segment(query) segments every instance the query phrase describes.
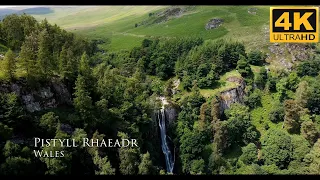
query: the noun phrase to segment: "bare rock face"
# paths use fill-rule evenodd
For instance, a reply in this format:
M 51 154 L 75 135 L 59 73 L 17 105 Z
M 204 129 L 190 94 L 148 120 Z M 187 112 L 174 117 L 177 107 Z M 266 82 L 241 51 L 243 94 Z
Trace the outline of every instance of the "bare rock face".
M 165 114 L 167 122 L 169 124 L 168 128 L 176 119 L 177 121 L 178 113 L 179 113 L 177 109 L 178 108 L 176 108 L 172 106 L 168 107 L 166 107 L 165 110 Z
M 60 130 L 61 130 L 66 133 L 70 135 L 74 132 L 74 128 L 73 128 L 68 124 L 61 124 L 60 126 Z
M 181 16 L 184 11 L 182 8 L 178 7 L 174 7 L 172 8 L 168 8 L 168 9 L 164 11 L 157 15 L 160 16 L 174 16 L 178 17 Z
M 212 19 L 206 24 L 205 29 L 208 30 L 218 28 L 223 23 L 223 19 L 215 18 L 213 19 Z
M 166 99 L 166 97 L 159 97 L 158 99 L 161 103 L 162 107 L 165 117 L 166 124 L 168 124 L 167 128 L 176 120 L 179 112 L 178 111 L 179 107 L 172 102 L 171 102 Z M 157 111 L 155 112 L 156 116 L 160 115 L 159 114 L 159 112 Z M 155 117 L 158 118 L 160 118 L 159 117 Z
M 178 88 L 181 82 L 180 79 L 176 79 L 178 80 L 174 80 L 173 85 L 174 86 L 171 91 L 173 95 L 174 94 L 178 93 Z
M 248 11 L 249 14 L 253 14 L 256 15 L 257 14 L 257 10 L 259 9 L 256 8 L 249 8 Z
M 168 21 L 171 18 L 178 18 L 182 16 L 185 10 L 183 9 L 185 8 L 175 7 L 171 7 L 173 8 L 169 8 L 164 11 L 161 12 L 156 15 L 158 17 L 152 22 L 158 24 Z M 144 22 L 140 23 L 142 25 L 146 23 L 147 22 L 143 23 Z
M 283 67 L 288 70 L 292 70 L 293 67 L 295 63 L 304 61 L 309 59 L 314 50 L 308 45 L 307 44 L 297 43 L 286 43 L 282 45 L 281 45 L 277 43 L 273 43 L 275 44 L 271 44 L 268 48 L 274 57 L 270 56 L 267 57 L 266 62 L 270 61 L 270 59 L 275 58 L 277 62 L 280 67 Z
M 28 112 L 33 112 L 40 111 L 46 109 L 54 108 L 60 105 L 65 104 L 70 105 L 72 104 L 71 97 L 70 93 L 68 91 L 66 86 L 60 82 L 56 81 L 57 82 L 51 82 L 47 84 L 36 90 L 32 89 L 29 88 L 25 81 L 21 80 L 14 83 L 9 84 L 5 83 L 0 84 L 0 92 L 3 92 L 8 93 L 12 92 L 18 95 L 19 96 L 24 107 Z
M 23 95 L 21 96 L 22 100 L 22 101 L 24 104 L 27 110 L 27 111 L 32 112 L 39 111 L 41 110 L 40 103 L 35 101 L 34 96 L 31 94 L 26 94 L 28 95 Z
M 245 89 L 246 86 L 244 81 L 242 78 L 232 77 L 227 79 L 227 80 L 231 82 L 235 82 L 240 85 L 237 86 L 237 87 L 227 90 L 224 91 L 220 93 L 220 114 L 221 114 L 225 111 L 223 110 L 229 109 L 232 104 L 235 103 L 244 103 Z

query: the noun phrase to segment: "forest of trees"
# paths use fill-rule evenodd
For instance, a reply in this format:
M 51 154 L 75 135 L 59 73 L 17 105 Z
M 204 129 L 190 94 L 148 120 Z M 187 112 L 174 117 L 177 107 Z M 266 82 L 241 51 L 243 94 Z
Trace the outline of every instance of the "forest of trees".
M 177 150 L 177 158 L 173 174 L 320 174 L 320 142 L 319 138 L 320 118 L 320 61 L 319 48 L 309 59 L 296 65 L 292 71 L 270 71 L 265 68 L 266 54 L 257 50 L 247 51 L 243 43 L 228 40 L 206 41 L 200 38 L 172 38 L 168 39 L 156 38 L 144 39 L 140 46 L 128 51 L 122 51 L 102 53 L 96 41 L 63 30 L 56 25 L 50 25 L 46 19 L 39 22 L 30 15 L 7 15 L 0 23 L 0 43 L 4 48 L 3 68 L 4 77 L 0 79 L 0 84 L 25 80 L 29 89 L 36 89 L 54 79 L 66 85 L 72 97 L 72 105 L 31 113 L 23 107 L 20 97 L 13 93 L 0 92 L 0 174 L 8 175 L 52 174 L 50 175 L 81 174 L 110 175 L 118 174 L 127 175 L 166 174 L 164 159 L 156 122 L 151 118 L 154 111 L 159 108 L 155 102 L 156 97 L 163 95 L 172 100 L 172 93 L 166 93 L 167 86 L 173 86 L 170 82 L 173 77 L 180 79 L 184 96 L 178 101 L 179 113 L 169 132 Z M 27 143 L 17 143 L 16 136 L 27 141 L 33 137 L 75 139 L 80 142 L 83 138 L 101 139 L 132 138 L 138 140 L 139 148 L 117 148 L 80 147 L 74 148 L 58 147 L 44 147 L 43 150 L 52 151 L 64 150 L 66 155 L 62 158 L 39 158 L 34 156 L 33 151 L 34 147 Z M 221 114 L 219 107 L 220 97 L 216 95 L 209 98 L 203 97 L 200 91 L 204 88 L 214 88 L 223 74 L 234 70 L 238 71 L 246 83 L 246 93 L 243 103 L 235 103 Z M 252 112 L 261 108 L 263 94 L 273 97 L 273 105 L 266 117 L 271 122 L 258 128 L 254 122 Z M 63 131 L 63 124 L 69 124 L 74 130 L 71 134 Z M 257 72 L 253 70 L 252 65 L 259 68 Z M 21 76 L 19 71 L 24 71 L 25 75 Z

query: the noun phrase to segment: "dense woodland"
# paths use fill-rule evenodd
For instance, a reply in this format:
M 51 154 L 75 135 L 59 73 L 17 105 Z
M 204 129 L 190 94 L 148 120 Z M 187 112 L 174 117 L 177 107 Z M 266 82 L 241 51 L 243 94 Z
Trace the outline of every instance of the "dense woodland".
M 320 52 L 318 44 L 311 45 L 315 52 L 309 58 L 295 66 L 292 71 L 270 71 L 265 68 L 266 54 L 257 50 L 247 51 L 242 43 L 229 40 L 205 41 L 196 37 L 164 39 L 160 38 L 145 39 L 140 46 L 129 51 L 103 52 L 99 50 L 99 41 L 86 38 L 63 30 L 56 25 L 51 25 L 45 20 L 38 22 L 30 15 L 8 15 L 0 23 L 0 51 L 5 54 L 1 69 L 4 73 L 0 83 L 12 83 L 24 79 L 30 89 L 37 89 L 47 82 L 55 79 L 66 85 L 72 95 L 73 105 L 33 113 L 27 112 L 16 93 L 0 93 L 0 173 L 5 175 L 12 174 L 88 174 L 105 175 L 166 174 L 164 159 L 158 135 L 154 134 L 157 123 L 151 118 L 153 112 L 159 108 L 156 97 L 163 95 L 175 102 L 179 107 L 180 111 L 177 119 L 169 132 L 177 150 L 177 157 L 174 174 L 320 174 L 320 142 L 319 138 L 320 118 Z M 98 139 L 133 138 L 138 139 L 139 148 L 81 148 L 45 147 L 44 150 L 65 150 L 65 158 L 36 158 L 33 153 L 34 147 L 27 143 L 18 143 L 13 140 L 18 136 L 26 140 L 34 137 L 51 138 L 72 138 L 80 141 L 84 137 Z M 236 103 L 221 114 L 219 110 L 219 95 L 204 99 L 199 90 L 203 88 L 216 88 L 219 79 L 223 74 L 236 69 L 246 81 L 246 95 L 244 104 Z M 262 100 L 265 95 L 272 97 L 272 107 L 266 118 L 261 116 L 261 122 L 271 121 L 261 128 L 254 126 L 252 112 L 262 106 Z M 170 90 L 173 76 L 180 79 L 182 90 L 186 94 L 176 99 Z M 61 130 L 61 123 L 68 124 L 74 128 L 74 132 L 69 134 Z M 252 70 L 252 65 L 259 67 L 258 73 Z

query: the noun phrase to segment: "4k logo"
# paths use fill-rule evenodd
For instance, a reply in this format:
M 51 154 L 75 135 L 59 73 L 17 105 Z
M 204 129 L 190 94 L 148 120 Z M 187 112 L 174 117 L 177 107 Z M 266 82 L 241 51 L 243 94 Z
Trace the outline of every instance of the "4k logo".
M 319 25 L 318 27 L 319 20 L 318 18 L 319 14 L 318 7 L 276 7 L 270 8 L 270 42 L 276 42 L 299 43 L 304 43 L 319 42 Z

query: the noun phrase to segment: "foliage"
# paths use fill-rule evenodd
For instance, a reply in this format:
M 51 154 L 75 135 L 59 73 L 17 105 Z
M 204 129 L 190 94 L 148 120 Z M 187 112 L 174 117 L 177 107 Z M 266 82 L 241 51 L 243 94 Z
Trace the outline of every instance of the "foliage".
M 54 114 L 53 112 L 50 112 L 45 114 L 41 117 L 40 121 L 40 125 L 39 123 L 40 127 L 41 127 L 51 134 L 55 134 L 57 125 L 58 125 L 59 121 L 59 117 Z
M 293 147 L 292 143 L 291 138 L 288 134 L 282 131 L 274 129 L 270 129 L 267 133 L 262 139 L 261 141 L 262 149 L 262 153 L 263 159 L 266 165 L 270 165 L 274 164 L 280 168 L 281 169 L 286 169 L 290 162 L 292 158 L 293 154 Z
M 252 71 L 247 59 L 246 58 L 245 56 L 240 56 L 240 58 L 238 62 L 237 63 L 237 69 L 242 76 L 246 78 L 247 77 L 251 76 L 252 75 Z
M 151 175 L 155 173 L 155 169 L 150 158 L 150 153 L 148 152 L 144 154 L 143 154 L 141 159 L 141 163 L 140 163 L 138 168 L 139 170 L 138 174 L 143 175 Z
M 15 55 L 11 49 L 9 49 L 5 55 L 4 62 L 4 70 L 6 79 L 8 79 L 10 81 L 14 79 L 15 79 L 16 63 Z
M 102 158 L 99 156 L 97 150 L 94 157 L 93 156 L 93 161 L 96 166 L 97 166 L 99 170 L 94 172 L 97 175 L 115 175 L 115 169 L 111 167 L 111 166 L 110 162 L 109 162 L 107 157 Z
M 261 105 L 261 91 L 259 89 L 255 89 L 252 93 L 249 94 L 249 96 L 245 96 L 245 99 L 244 100 L 247 105 L 251 108 L 254 108 L 260 105 Z
M 267 55 L 262 52 L 258 50 L 252 50 L 254 51 L 250 51 L 248 54 L 248 62 L 253 65 L 261 65 L 265 62 L 266 56 Z
M 275 103 L 275 104 L 272 108 L 272 109 L 269 114 L 269 118 L 271 122 L 272 121 L 273 123 L 277 123 L 283 121 L 284 119 L 285 114 L 283 105 L 279 103 Z
M 229 146 L 234 143 L 238 143 L 243 144 L 241 143 L 248 144 L 254 142 L 258 140 L 260 136 L 259 132 L 256 130 L 255 126 L 253 126 L 250 120 L 249 108 L 243 105 L 237 104 L 237 103 L 232 105 L 230 109 L 226 110 L 226 115 L 228 119 L 226 123 L 228 134 L 228 138 Z
M 244 164 L 249 165 L 253 163 L 254 163 L 254 164 L 258 162 L 258 150 L 255 144 L 251 143 L 248 144 L 248 145 L 242 148 L 242 154 L 239 158 L 239 161 L 242 161 Z

